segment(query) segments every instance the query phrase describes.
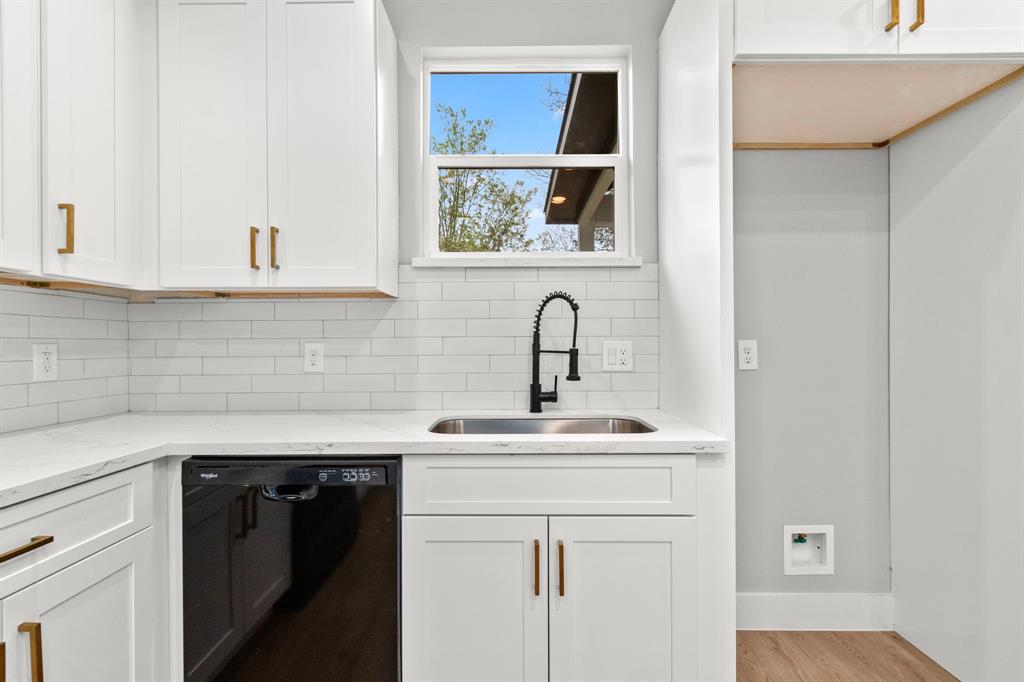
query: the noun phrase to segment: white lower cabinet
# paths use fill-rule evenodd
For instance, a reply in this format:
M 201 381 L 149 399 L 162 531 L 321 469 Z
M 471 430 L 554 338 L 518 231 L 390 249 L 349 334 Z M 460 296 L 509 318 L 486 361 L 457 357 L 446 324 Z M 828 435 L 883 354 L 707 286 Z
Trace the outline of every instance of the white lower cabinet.
M 403 521 L 403 672 L 404 682 L 476 680 L 558 681 L 687 680 L 696 678 L 696 520 L 692 517 L 407 516 Z
M 548 592 L 545 588 L 548 570 L 540 554 L 547 546 L 547 519 L 543 517 L 406 517 L 403 522 L 403 682 L 434 680 L 438 682 L 480 681 L 539 681 L 547 679 Z
M 153 529 L 146 529 L 1 600 L 2 639 L 6 644 L 6 682 L 16 682 L 43 679 L 71 682 L 99 680 L 150 680 L 155 678 L 154 596 L 155 588 Z M 42 673 L 32 671 L 41 661 Z
M 695 679 L 697 674 L 696 563 L 696 520 L 692 517 L 550 517 L 548 562 L 552 586 L 549 616 L 550 678 L 551 682 L 617 682 L 623 680 L 670 681 Z

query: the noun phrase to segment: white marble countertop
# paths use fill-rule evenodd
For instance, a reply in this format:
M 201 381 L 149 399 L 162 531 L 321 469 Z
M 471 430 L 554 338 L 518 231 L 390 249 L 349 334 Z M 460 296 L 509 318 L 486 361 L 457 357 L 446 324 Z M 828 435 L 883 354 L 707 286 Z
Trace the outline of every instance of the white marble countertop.
M 277 456 L 315 455 L 330 456 L 445 454 L 594 454 L 727 453 L 730 443 L 720 437 L 660 411 L 638 410 L 615 415 L 637 417 L 657 428 L 654 433 L 602 435 L 447 435 L 428 433 L 428 427 L 441 417 L 459 416 L 524 417 L 524 412 L 464 412 L 416 411 L 176 414 L 131 413 L 0 436 L 0 508 L 93 478 L 172 455 Z M 549 417 L 609 416 L 609 412 L 548 412 Z

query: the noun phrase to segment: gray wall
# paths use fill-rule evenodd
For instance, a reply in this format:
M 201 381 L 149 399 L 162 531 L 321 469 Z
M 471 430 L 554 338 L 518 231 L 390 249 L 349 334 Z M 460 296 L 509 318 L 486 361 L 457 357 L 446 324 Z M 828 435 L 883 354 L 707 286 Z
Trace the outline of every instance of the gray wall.
M 1024 83 L 1018 82 L 899 142 L 892 149 L 892 365 L 893 583 L 898 631 L 963 680 L 1024 680 L 1024 328 Z
M 636 253 L 647 262 L 657 262 L 657 45 L 660 31 L 672 6 L 672 0 L 636 0 L 610 3 L 605 0 L 385 0 L 385 5 L 399 41 L 400 263 L 422 255 L 422 179 L 419 158 L 421 146 L 421 48 L 428 47 L 472 46 L 627 45 L 632 47 L 633 79 L 633 204 Z
M 737 373 L 737 579 L 739 592 L 817 592 L 884 593 L 889 592 L 888 347 L 888 158 L 886 151 L 747 151 L 734 153 L 736 338 L 759 340 L 760 370 Z M 832 576 L 784 576 L 782 565 L 782 525 L 799 523 L 836 525 L 836 574 Z

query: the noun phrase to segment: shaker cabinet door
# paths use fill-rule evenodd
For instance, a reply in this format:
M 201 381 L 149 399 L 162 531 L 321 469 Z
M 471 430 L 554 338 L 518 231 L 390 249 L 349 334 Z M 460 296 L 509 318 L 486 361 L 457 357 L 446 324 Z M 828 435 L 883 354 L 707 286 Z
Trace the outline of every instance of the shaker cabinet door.
M 683 517 L 550 517 L 548 559 L 550 582 L 550 681 L 555 682 L 587 682 L 637 680 L 673 682 L 697 678 L 697 640 L 696 519 Z
M 147 14 L 146 0 L 42 0 L 41 13 L 43 115 L 42 119 L 43 179 L 42 225 L 43 273 L 49 275 L 130 287 L 139 257 L 137 238 L 142 222 L 141 161 L 142 50 Z
M 546 550 L 547 517 L 408 517 L 403 518 L 402 540 L 403 554 L 402 661 L 404 682 L 547 681 L 547 590 L 546 559 L 540 554 Z
M 341 287 L 375 287 L 377 274 L 375 33 L 373 0 L 268 0 L 268 56 L 269 227 L 272 231 L 270 285 L 279 288 Z
M 268 272 L 266 93 L 267 0 L 165 0 L 159 4 L 159 84 L 160 280 L 163 287 L 186 288 L 253 288 L 266 286 Z
M 735 29 L 736 53 L 741 56 L 764 55 L 894 55 L 898 53 L 899 31 L 895 28 L 885 31 L 892 18 L 892 4 L 901 0 L 735 0 Z M 905 6 L 910 0 L 902 0 Z
M 0 134 L 0 270 L 37 273 L 39 269 L 40 228 L 39 205 L 39 86 L 39 4 L 35 2 L 0 2 Z
M 2 611 L 2 639 L 7 645 L 7 682 L 27 682 L 32 679 L 33 658 L 41 658 L 45 679 L 67 682 L 83 682 L 99 680 L 140 681 L 155 679 L 155 600 L 156 586 L 153 559 L 155 551 L 152 529 L 146 529 L 6 598 L 0 604 Z
M 904 19 L 901 24 L 900 52 L 907 55 L 962 54 L 1003 54 L 1019 56 L 1024 55 L 1024 2 L 1018 0 L 904 0 Z M 920 21 L 914 31 L 909 29 Z

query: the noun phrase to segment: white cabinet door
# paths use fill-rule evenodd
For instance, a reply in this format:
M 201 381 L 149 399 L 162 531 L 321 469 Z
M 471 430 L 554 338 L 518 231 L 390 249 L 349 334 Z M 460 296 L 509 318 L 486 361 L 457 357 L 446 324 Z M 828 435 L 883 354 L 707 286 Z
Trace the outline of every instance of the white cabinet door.
M 270 272 L 270 286 L 285 288 L 332 287 L 375 287 L 377 275 L 375 33 L 375 0 L 268 0 L 268 57 L 269 225 L 276 229 L 276 265 Z
M 0 269 L 24 272 L 37 272 L 39 268 L 39 237 L 40 233 L 39 198 L 39 2 L 0 2 L 0 133 Z
M 154 596 L 155 592 L 153 530 L 147 529 L 26 588 L 0 601 L 3 617 L 2 639 L 7 645 L 7 681 L 26 682 L 31 680 L 32 647 L 41 647 L 42 663 L 45 679 L 66 682 L 105 680 L 151 680 L 155 678 L 154 661 Z M 38 635 L 32 634 L 33 624 L 38 624 Z
M 901 25 L 900 54 L 1001 54 L 1024 55 L 1024 0 L 926 0 L 922 1 L 904 0 L 903 19 Z M 925 21 L 912 32 L 908 29 L 921 18 Z M 923 4 L 924 17 L 918 16 Z
M 267 196 L 266 85 L 267 0 L 165 0 L 159 4 L 159 33 L 160 280 L 162 286 L 180 288 L 253 288 L 267 285 Z M 255 241 L 256 269 L 250 266 L 250 227 L 260 229 Z
M 738 55 L 828 55 L 832 54 L 875 55 L 898 54 L 899 31 L 885 29 L 891 18 L 892 3 L 900 0 L 735 0 L 735 31 L 736 51 Z M 902 0 L 906 6 L 910 0 Z
M 133 267 L 138 263 L 137 235 L 141 227 L 141 151 L 142 43 L 144 39 L 144 0 L 43 0 L 41 11 L 43 113 L 42 126 L 43 170 L 43 272 L 48 275 L 127 286 L 132 284 Z
M 551 517 L 549 526 L 550 614 L 550 680 L 587 682 L 632 680 L 657 681 L 692 680 L 697 674 L 696 642 L 697 634 L 696 520 L 684 517 Z M 559 559 L 559 542 L 563 548 Z
M 548 520 L 544 517 L 403 517 L 402 539 L 403 555 L 402 661 L 404 682 L 514 681 L 547 681 L 547 619 L 546 560 L 534 552 L 545 551 Z

